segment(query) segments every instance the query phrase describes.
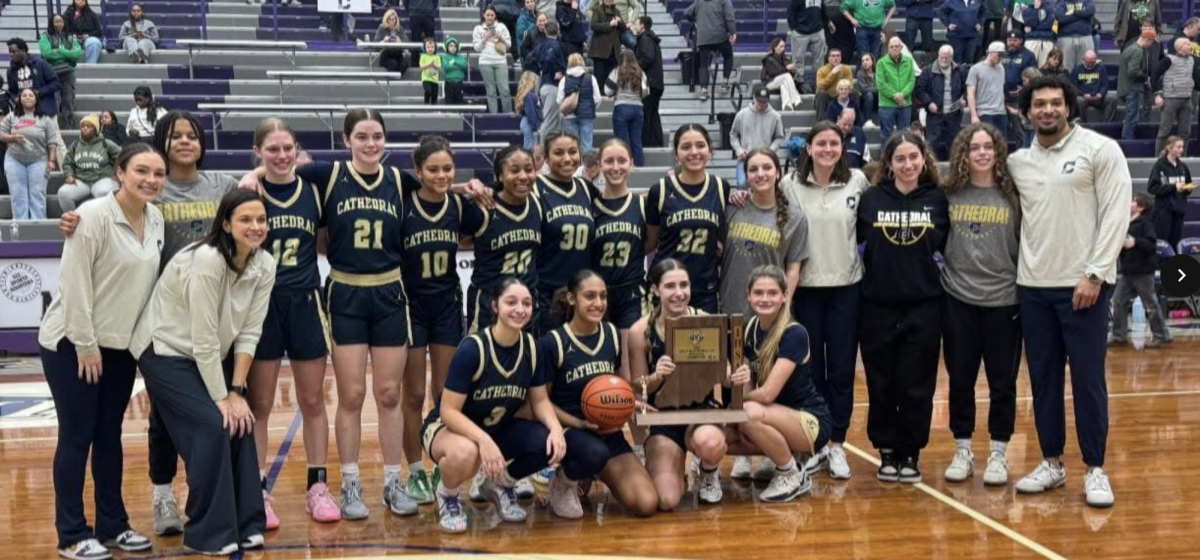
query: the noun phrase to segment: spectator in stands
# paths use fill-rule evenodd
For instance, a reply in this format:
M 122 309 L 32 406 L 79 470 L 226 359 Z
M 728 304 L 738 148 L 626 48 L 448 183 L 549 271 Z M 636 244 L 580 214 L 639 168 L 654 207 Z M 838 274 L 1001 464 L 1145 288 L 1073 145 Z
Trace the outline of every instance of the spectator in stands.
M 399 17 L 395 9 L 390 8 L 385 11 L 380 25 L 376 32 L 374 41 L 384 43 L 400 43 L 406 41 L 405 32 L 401 26 Z M 397 48 L 383 48 L 380 52 L 379 61 L 381 66 L 391 72 L 402 73 L 406 71 L 409 66 L 402 50 Z
M 753 92 L 753 102 L 739 111 L 734 118 L 730 131 L 730 144 L 737 159 L 736 174 L 738 187 L 746 187 L 746 157 L 749 152 L 757 148 L 767 148 L 773 151 L 777 151 L 786 138 L 781 115 L 770 104 L 770 92 L 765 88 L 759 88 Z
M 10 58 L 7 74 L 8 88 L 4 104 L 11 109 L 18 108 L 20 99 L 20 92 L 26 89 L 33 89 L 36 94 L 41 112 L 52 117 L 57 115 L 57 95 L 62 87 L 53 68 L 44 58 L 29 55 L 27 42 L 17 36 L 6 41 Z
M 831 33 L 835 26 L 827 19 L 821 0 L 791 0 L 787 12 L 787 19 L 789 27 L 788 37 L 792 48 L 792 56 L 796 65 L 795 70 L 796 81 L 800 84 L 800 91 L 805 92 L 810 91 L 805 79 L 806 55 L 811 59 L 811 64 L 814 69 L 824 60 L 827 47 L 825 33 Z
M 934 148 L 939 160 L 945 161 L 949 159 L 950 148 L 962 125 L 963 115 L 962 111 L 966 104 L 967 67 L 954 64 L 955 53 L 950 45 L 943 45 L 939 50 L 937 59 L 925 68 L 917 80 L 916 93 L 917 102 L 926 112 L 927 137 Z
M 981 15 L 983 26 L 981 44 L 988 45 L 995 41 L 1003 41 L 1005 30 L 1008 26 L 1009 22 L 1009 17 L 1006 13 L 1006 4 L 1005 0 L 982 0 L 982 6 Z
M 737 39 L 737 32 L 734 9 L 731 0 L 696 0 L 685 12 L 685 17 L 695 23 L 695 40 L 700 52 L 700 61 L 699 78 L 701 85 L 701 99 L 706 100 L 709 93 L 709 67 L 715 53 L 721 53 L 723 61 L 722 68 L 724 80 L 723 89 L 728 90 L 730 86 L 730 80 L 734 64 L 733 46 Z
M 660 44 L 661 40 L 652 29 L 653 21 L 649 16 L 640 16 L 635 23 L 635 29 L 637 36 L 637 45 L 635 51 L 638 63 L 646 75 L 650 93 L 642 100 L 645 116 L 642 141 L 644 147 L 660 147 L 664 146 L 663 129 L 659 112 L 659 104 L 665 89 L 663 74 L 663 62 Z
M 994 126 L 1006 137 L 1009 129 L 1004 100 L 1004 92 L 1005 70 L 1001 63 L 1001 58 L 1006 48 L 999 41 L 989 44 L 985 60 L 973 65 L 968 73 L 967 80 L 967 100 L 971 115 L 971 124 L 985 122 Z
M 1154 224 L 1157 238 L 1168 242 L 1173 249 L 1177 249 L 1182 236 L 1182 230 L 1188 205 L 1187 199 L 1193 192 L 1195 188 L 1189 167 L 1182 159 L 1185 152 L 1185 138 L 1178 136 L 1170 136 L 1165 140 L 1163 148 L 1149 175 L 1148 190 L 1155 198 Z
M 446 105 L 464 105 L 463 84 L 467 78 L 469 71 L 469 61 L 460 51 L 460 46 L 458 40 L 452 36 L 446 39 L 444 51 L 440 56 L 443 70 Z M 506 105 L 511 105 L 511 99 L 507 85 L 507 66 L 504 72 L 504 87 L 500 92 Z
M 566 70 L 566 60 L 562 46 L 558 40 L 559 30 L 557 22 L 552 21 L 547 23 L 546 30 L 547 37 L 540 43 L 534 53 L 540 72 L 540 84 L 539 94 L 543 115 L 540 131 L 541 138 L 546 138 L 550 133 L 563 129 L 563 116 L 558 103 L 558 83 L 563 77 Z
M 1006 51 L 1000 59 L 1005 71 L 1005 80 L 1004 85 L 1006 106 L 1015 108 L 1017 104 L 1017 96 L 1022 84 L 1021 76 L 1027 68 L 1038 68 L 1037 57 L 1023 45 L 1024 39 L 1020 31 L 1014 29 L 1006 34 Z M 1012 133 L 1018 132 L 1010 127 L 1008 131 Z
M 1057 23 L 1057 46 L 1062 52 L 1063 61 L 1062 66 L 1070 70 L 1080 63 L 1085 52 L 1100 47 L 1093 44 L 1092 36 L 1091 21 L 1096 11 L 1093 0 L 1060 0 L 1055 7 L 1055 19 Z
M 1127 46 L 1134 44 L 1140 35 L 1140 27 L 1142 22 L 1149 19 L 1156 30 L 1162 25 L 1162 11 L 1160 0 L 1120 0 L 1116 16 L 1116 26 L 1113 33 L 1114 41 L 1118 48 L 1123 50 Z
M 640 67 L 635 54 L 626 49 L 621 55 L 619 66 L 611 71 L 605 81 L 605 92 L 615 96 L 612 117 L 614 135 L 624 141 L 630 146 L 634 162 L 639 167 L 644 165 L 643 132 L 645 120 L 643 100 L 649 93 L 648 77 Z
M 95 64 L 99 62 L 99 58 L 104 46 L 100 18 L 90 7 L 87 0 L 74 0 L 63 13 L 69 35 L 73 35 L 82 46 L 84 51 L 83 62 L 90 64 Z
M 419 60 L 419 66 L 421 70 L 421 79 L 424 92 L 424 105 L 436 105 L 439 91 L 439 84 L 442 80 L 442 70 L 441 59 L 437 51 L 434 37 L 427 37 L 424 41 L 424 51 Z
M 604 80 L 616 67 L 618 63 L 618 57 L 622 49 L 621 36 L 627 28 L 627 23 L 621 15 L 613 0 L 601 0 L 594 5 L 590 11 L 590 26 L 593 33 L 588 55 L 592 59 L 595 75 Z
M 1157 255 L 1157 241 L 1162 238 L 1156 237 L 1150 213 L 1155 212 L 1155 200 L 1148 195 L 1140 193 L 1133 196 L 1128 230 L 1120 252 L 1119 261 L 1121 274 L 1117 278 L 1113 297 L 1112 330 L 1107 339 L 1107 346 L 1116 346 L 1128 343 L 1128 315 L 1125 311 L 1134 297 L 1141 299 L 1153 338 L 1145 341 L 1144 349 L 1159 348 L 1171 341 L 1163 312 L 1159 307 L 1155 289 L 1155 274 L 1159 266 Z
M 786 53 L 787 45 L 782 37 L 772 39 L 768 53 L 762 59 L 761 81 L 767 89 L 780 91 L 783 111 L 791 110 L 801 104 L 801 97 L 794 80 L 793 73 L 798 65 Z
M 1063 52 L 1057 47 L 1051 49 L 1046 58 L 1046 62 L 1040 69 L 1043 75 L 1057 75 L 1069 79 L 1070 77 L 1070 67 L 1065 66 Z
M 1157 137 L 1157 148 L 1160 152 L 1165 146 L 1165 142 L 1173 127 L 1178 126 L 1178 135 L 1185 139 L 1184 153 L 1186 153 L 1186 139 L 1190 138 L 1191 125 L 1195 108 L 1193 104 L 1193 94 L 1196 84 L 1194 77 L 1195 58 L 1192 56 L 1191 43 L 1185 36 L 1175 39 L 1173 52 L 1162 58 L 1151 79 L 1155 86 L 1155 106 L 1161 109 L 1161 119 Z
M 879 93 L 879 109 L 881 138 L 888 139 L 894 130 L 907 126 L 911 121 L 912 95 L 916 85 L 915 66 L 911 57 L 903 52 L 904 46 L 899 37 L 892 37 L 888 43 L 888 55 L 880 59 L 877 70 L 876 83 Z
M 932 52 L 935 41 L 933 37 L 933 24 L 935 0 L 898 0 L 897 5 L 904 8 L 905 26 L 903 39 L 913 52 L 919 51 L 926 53 Z M 919 44 L 917 38 L 919 32 L 921 39 Z
M 1121 140 L 1133 140 L 1143 99 L 1143 89 L 1149 77 L 1149 72 L 1147 68 L 1145 50 L 1151 48 L 1153 40 L 1149 34 L 1142 34 L 1133 42 L 1127 45 L 1121 52 L 1121 58 L 1118 70 L 1118 87 L 1117 96 L 1124 105 L 1124 122 L 1121 135 Z
M 524 43 L 527 33 L 534 29 L 538 29 L 538 19 L 539 15 L 536 11 L 536 0 L 525 0 L 524 4 L 524 8 L 519 15 L 516 26 L 516 33 L 513 37 L 513 43 L 516 49 L 516 56 L 517 60 L 524 60 L 524 56 L 528 52 L 525 48 Z M 544 20 L 541 26 L 544 27 Z
M 818 70 L 816 80 L 817 92 L 814 99 L 814 107 L 817 115 L 824 115 L 830 99 L 837 95 L 837 83 L 844 79 L 853 79 L 853 68 L 842 63 L 843 53 L 835 47 L 828 50 L 828 62 Z
M 1103 32 L 1103 27 L 1099 19 L 1094 15 L 1091 20 L 1092 39 L 1093 39 L 1094 50 L 1098 50 L 1100 47 L 1102 30 Z
M 859 66 L 855 72 L 855 84 L 856 90 L 860 97 L 860 107 L 861 117 L 859 121 L 866 129 L 872 129 L 877 126 L 873 121 L 877 109 L 878 91 L 875 79 L 875 58 L 869 54 L 862 54 Z
M 539 95 L 539 77 L 536 73 L 529 71 L 524 71 L 518 85 L 515 107 L 515 113 L 521 116 L 520 124 L 523 135 L 523 146 L 526 150 L 530 150 L 540 142 L 539 128 L 542 121 L 542 110 Z
M 130 142 L 124 126 L 120 124 L 118 119 L 114 112 L 109 110 L 105 110 L 100 115 L 100 132 L 105 138 L 114 142 L 123 147 Z
M 491 0 L 484 9 L 488 7 L 493 8 L 496 14 L 496 19 L 507 31 L 510 39 L 509 46 L 512 47 L 517 36 L 517 26 L 523 7 L 523 0 Z
M 853 26 L 841 11 L 842 0 L 823 0 L 825 17 L 827 24 L 827 32 L 826 38 L 827 51 L 836 48 L 848 59 L 854 58 L 855 44 L 856 40 Z M 812 63 L 814 68 L 818 65 L 819 61 L 815 59 Z
M 893 0 L 843 0 L 841 10 L 855 30 L 856 50 L 858 55 L 869 53 L 878 58 L 883 38 L 883 30 L 887 25 L 895 11 L 895 4 Z
M 843 111 L 847 109 L 851 109 L 855 110 L 857 114 L 861 115 L 860 106 L 860 99 L 858 95 L 853 92 L 854 86 L 850 80 L 840 80 L 837 87 L 838 96 L 831 100 L 827 107 L 826 112 L 822 118 L 832 122 L 836 122 Z M 861 126 L 862 124 L 861 118 L 857 118 L 855 124 Z
M 167 112 L 166 108 L 156 102 L 150 89 L 146 86 L 138 86 L 134 91 L 135 107 L 131 109 L 126 125 L 127 136 L 131 139 L 142 141 L 148 141 L 154 137 L 154 131 L 158 118 Z
M 509 87 L 507 53 L 513 43 L 508 30 L 504 25 L 497 25 L 497 12 L 490 6 L 484 10 L 482 23 L 475 27 L 473 33 L 473 48 L 479 54 L 478 67 L 483 79 L 487 95 L 488 110 L 492 113 L 510 113 L 512 101 Z
M 558 0 L 555 12 L 555 17 L 559 27 L 561 44 L 564 56 L 583 52 L 587 37 L 588 23 L 579 8 L 579 0 Z
M 1083 62 L 1072 71 L 1071 78 L 1079 93 L 1077 100 L 1077 113 L 1084 122 L 1111 122 L 1115 119 L 1116 107 L 1116 99 L 1108 96 L 1109 92 L 1109 78 L 1106 66 L 1099 63 L 1095 50 L 1088 50 L 1083 57 Z M 1098 109 L 1102 111 L 1102 116 L 1097 120 L 1089 117 L 1089 109 Z
M 533 55 L 537 47 L 546 37 L 545 27 L 550 20 L 544 13 L 539 13 L 536 17 L 535 27 L 527 31 L 523 37 L 521 47 L 523 69 L 539 72 L 538 62 Z
M 1044 66 L 1049 53 L 1055 46 L 1055 34 L 1054 30 L 1055 18 L 1055 5 L 1048 0 L 1033 0 L 1033 3 L 1022 10 L 1024 22 L 1023 31 L 1025 41 L 1024 45 L 1036 58 L 1036 67 Z M 1070 0 L 1060 0 L 1059 5 L 1066 3 Z
M 436 33 L 436 20 L 438 13 L 438 0 L 407 0 L 405 4 L 410 21 L 408 28 L 410 32 L 410 40 L 423 45 L 426 38 L 434 38 Z M 419 66 L 419 61 L 423 54 L 420 49 L 414 49 L 411 53 L 411 66 Z
M 60 156 L 66 149 L 54 118 L 40 110 L 37 92 L 31 88 L 21 89 L 17 107 L 0 122 L 0 140 L 8 145 L 3 167 L 9 183 L 11 194 L 12 215 L 14 220 L 46 220 L 46 190 L 49 174 L 56 170 Z
M 82 118 L 79 129 L 80 138 L 67 150 L 62 162 L 62 171 L 65 179 L 57 192 L 60 209 L 64 212 L 74 210 L 78 204 L 90 198 L 103 198 L 120 187 L 114 179 L 113 171 L 122 148 L 119 144 L 103 137 L 100 131 L 100 121 L 98 115 L 92 114 Z
M 147 63 L 156 48 L 159 38 L 157 27 L 152 21 L 145 18 L 143 7 L 139 4 L 133 4 L 130 10 L 129 19 L 122 24 L 118 37 L 122 44 L 128 57 L 136 63 L 143 64 Z
M 594 75 L 590 73 L 581 53 L 574 53 L 568 59 L 568 69 L 558 85 L 557 96 L 557 103 L 564 115 L 563 128 L 570 132 L 579 139 L 581 151 L 585 153 L 593 150 L 594 123 L 602 96 L 602 90 Z M 564 103 L 570 96 L 575 96 L 575 100 L 564 107 Z
M 946 37 L 956 56 L 955 62 L 959 64 L 973 64 L 975 60 L 975 54 L 979 47 L 981 34 L 983 27 L 981 22 L 983 5 L 980 0 L 945 0 L 938 9 L 939 18 L 947 29 Z
M 843 134 L 843 142 L 844 150 L 849 166 L 854 169 L 861 169 L 865 163 L 870 161 L 869 147 L 865 133 L 861 127 L 855 125 L 856 113 L 853 109 L 844 109 L 840 115 L 836 124 Z
M 52 15 L 50 25 L 39 41 L 39 49 L 42 57 L 51 65 L 61 85 L 58 103 L 58 120 L 60 128 L 74 128 L 75 89 L 75 67 L 82 55 L 82 49 L 78 41 L 67 32 L 64 18 L 60 15 Z
M 1005 105 L 1009 114 L 1010 130 L 1017 145 L 1028 149 L 1032 141 L 1034 128 L 1027 116 L 1021 113 L 1017 105 Z M 1022 91 L 1035 79 L 1042 77 L 1041 70 L 1031 67 L 1025 69 L 1021 75 L 1021 85 L 1016 94 L 1018 100 Z M 1069 113 L 1072 108 L 1067 108 Z

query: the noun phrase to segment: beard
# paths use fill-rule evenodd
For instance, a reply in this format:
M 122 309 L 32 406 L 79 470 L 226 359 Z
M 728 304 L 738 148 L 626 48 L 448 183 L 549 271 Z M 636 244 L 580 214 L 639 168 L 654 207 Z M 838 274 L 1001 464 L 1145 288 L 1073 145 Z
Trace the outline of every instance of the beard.
M 1049 126 L 1036 125 L 1036 131 L 1038 135 L 1045 136 L 1052 136 L 1057 134 L 1062 131 L 1065 126 L 1065 122 L 1063 120 L 1059 119 Z

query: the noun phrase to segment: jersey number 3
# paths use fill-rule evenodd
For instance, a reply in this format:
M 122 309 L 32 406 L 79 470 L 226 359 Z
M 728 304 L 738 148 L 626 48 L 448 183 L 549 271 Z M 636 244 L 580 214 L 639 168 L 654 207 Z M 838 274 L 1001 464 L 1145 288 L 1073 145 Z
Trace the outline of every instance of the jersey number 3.
M 355 233 L 354 238 L 354 247 L 357 249 L 382 249 L 383 225 L 383 220 L 373 220 L 359 219 L 354 222 Z
M 484 427 L 490 427 L 499 423 L 504 417 L 506 413 L 506 408 L 502 407 L 495 407 L 491 412 L 491 414 L 483 422 Z

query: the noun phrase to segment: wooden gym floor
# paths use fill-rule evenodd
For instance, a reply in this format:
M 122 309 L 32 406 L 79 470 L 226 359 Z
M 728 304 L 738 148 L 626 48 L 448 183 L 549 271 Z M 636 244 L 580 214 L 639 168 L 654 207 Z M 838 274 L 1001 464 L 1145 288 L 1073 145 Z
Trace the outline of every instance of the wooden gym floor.
M 584 520 L 567 521 L 552 517 L 544 507 L 527 504 L 532 514 L 525 524 L 502 524 L 489 505 L 468 505 L 472 529 L 462 536 L 439 533 L 434 506 L 423 506 L 418 517 L 398 518 L 381 506 L 381 468 L 373 402 L 365 406 L 362 469 L 372 515 L 368 520 L 324 525 L 310 522 L 304 512 L 305 460 L 293 383 L 285 368 L 270 425 L 274 505 L 283 527 L 267 536 L 266 549 L 247 555 L 258 560 L 287 560 L 303 558 L 375 558 L 383 555 L 504 553 L 504 558 L 575 555 L 705 559 L 882 558 L 892 559 L 1139 558 L 1159 560 L 1200 557 L 1194 539 L 1200 525 L 1200 338 L 1182 332 L 1168 349 L 1151 352 L 1122 347 L 1109 352 L 1110 431 L 1107 462 L 1117 504 L 1107 511 L 1087 508 L 1082 495 L 1083 472 L 1068 404 L 1067 487 L 1044 495 L 1018 497 L 1012 487 L 984 488 L 981 478 L 986 455 L 986 386 L 981 374 L 976 438 L 977 474 L 972 482 L 951 485 L 940 477 L 954 450 L 947 424 L 946 379 L 942 371 L 934 411 L 932 441 L 922 460 L 925 485 L 882 484 L 874 478 L 876 456 L 865 435 L 866 392 L 861 368 L 858 375 L 855 413 L 847 447 L 854 478 L 839 483 L 817 474 L 813 494 L 787 504 L 761 504 L 754 499 L 758 489 L 722 478 L 726 489 L 724 504 L 698 507 L 691 493 L 678 511 L 641 520 L 628 516 L 601 491 L 593 491 Z M 44 427 L 0 419 L 0 463 L 4 469 L 0 497 L 0 547 L 6 560 L 47 559 L 55 556 L 54 505 L 51 467 L 55 448 L 53 416 Z M 146 394 L 136 393 L 125 421 L 125 498 L 133 526 L 148 535 L 152 526 L 146 462 Z M 1033 468 L 1040 459 L 1027 374 L 1023 366 L 1019 383 L 1017 429 L 1008 451 L 1012 482 Z M 117 558 L 157 559 L 186 556 L 179 537 L 156 538 L 154 552 L 138 555 L 115 552 Z M 9 387 L 37 385 L 39 376 L 5 377 L 0 395 Z M 331 366 L 325 387 L 331 419 L 336 398 Z M 182 507 L 186 494 L 181 471 L 175 488 Z M 338 487 L 336 467 L 330 467 L 331 487 Z M 331 466 L 338 464 L 331 431 Z

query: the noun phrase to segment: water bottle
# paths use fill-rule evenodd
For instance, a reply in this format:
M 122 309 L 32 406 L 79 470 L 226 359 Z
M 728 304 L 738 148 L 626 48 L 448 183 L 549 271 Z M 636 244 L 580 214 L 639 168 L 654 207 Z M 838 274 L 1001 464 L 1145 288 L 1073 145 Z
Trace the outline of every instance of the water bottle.
M 10 241 L 18 241 L 20 233 L 19 232 L 19 222 L 15 219 L 11 221 L 10 228 Z
M 1141 297 L 1134 300 L 1132 312 L 1133 323 L 1139 330 L 1143 328 L 1146 322 L 1146 318 L 1145 309 Z

